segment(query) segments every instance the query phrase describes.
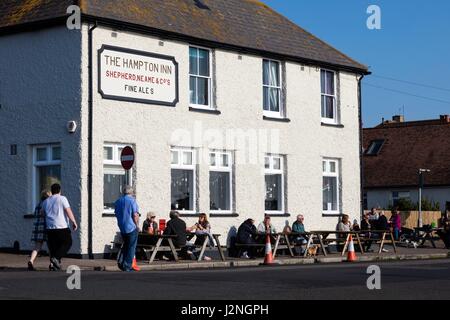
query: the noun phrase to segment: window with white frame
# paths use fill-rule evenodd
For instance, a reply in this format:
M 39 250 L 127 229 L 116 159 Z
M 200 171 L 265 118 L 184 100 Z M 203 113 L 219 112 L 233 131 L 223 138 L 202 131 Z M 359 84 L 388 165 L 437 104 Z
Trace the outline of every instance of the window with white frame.
M 194 107 L 212 109 L 213 107 L 211 96 L 212 96 L 211 61 L 211 50 L 194 47 L 189 47 L 189 57 L 190 89 L 190 105 Z
M 339 172 L 340 168 L 339 164 L 339 160 L 333 159 L 324 159 L 323 162 L 323 213 L 328 214 L 336 214 L 340 213 L 340 198 L 339 191 L 340 187 Z
M 57 144 L 52 144 L 48 145 L 33 146 L 33 171 L 32 178 L 33 176 L 32 188 L 33 192 L 32 201 L 34 208 L 40 201 L 40 195 L 42 191 L 46 190 L 50 191 L 51 185 L 57 183 L 61 184 L 61 147 Z
M 210 152 L 209 156 L 210 158 L 210 176 L 209 180 L 210 192 L 210 212 L 218 212 L 231 213 L 232 209 L 232 179 L 233 161 L 231 152 Z
M 321 69 L 321 106 L 322 122 L 327 123 L 335 124 L 338 122 L 337 111 L 336 82 L 336 76 L 335 72 Z
M 277 61 L 269 60 L 263 60 L 263 103 L 264 115 L 271 117 L 282 117 L 283 113 L 281 99 L 282 94 L 281 73 L 281 63 Z
M 284 213 L 284 204 L 285 200 L 284 187 L 284 157 L 279 155 L 265 155 L 265 188 L 266 192 L 265 199 L 265 209 L 266 213 Z
M 132 174 L 123 169 L 120 159 L 121 152 L 127 145 L 115 144 L 105 144 L 103 148 L 103 193 L 104 213 L 114 213 L 115 202 L 122 194 L 123 185 L 132 185 Z
M 195 212 L 195 206 L 196 174 L 196 158 L 194 150 L 182 148 L 171 148 L 171 210 L 184 211 L 191 213 Z

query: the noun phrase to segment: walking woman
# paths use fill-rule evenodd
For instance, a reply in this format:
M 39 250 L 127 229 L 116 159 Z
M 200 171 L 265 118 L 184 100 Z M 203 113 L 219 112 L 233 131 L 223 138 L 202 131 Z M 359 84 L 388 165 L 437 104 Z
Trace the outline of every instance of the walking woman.
M 44 244 L 47 240 L 46 230 L 45 215 L 41 212 L 42 204 L 47 198 L 51 196 L 51 191 L 45 190 L 41 192 L 40 202 L 36 207 L 34 213 L 35 222 L 34 223 L 34 227 L 32 235 L 32 241 L 34 244 L 34 249 L 31 254 L 31 257 L 28 263 L 28 271 L 37 271 L 34 267 L 34 263 L 38 255 Z

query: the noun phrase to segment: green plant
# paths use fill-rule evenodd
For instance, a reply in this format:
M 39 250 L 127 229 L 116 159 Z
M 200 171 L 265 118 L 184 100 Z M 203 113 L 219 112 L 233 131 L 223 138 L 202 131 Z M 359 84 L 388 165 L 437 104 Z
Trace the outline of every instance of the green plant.
M 400 198 L 402 199 L 398 199 L 397 206 L 390 205 L 388 209 L 392 211 L 396 206 L 399 211 L 418 211 L 419 207 L 418 202 L 413 203 L 410 199 L 406 198 Z M 440 211 L 440 203 L 438 202 L 431 201 L 427 198 L 423 198 L 422 201 L 422 211 Z

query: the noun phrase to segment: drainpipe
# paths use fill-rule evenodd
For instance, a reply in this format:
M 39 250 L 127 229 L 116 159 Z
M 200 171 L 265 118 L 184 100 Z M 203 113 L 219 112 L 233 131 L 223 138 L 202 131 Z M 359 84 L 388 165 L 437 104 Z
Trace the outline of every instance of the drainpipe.
M 98 26 L 97 20 L 94 25 L 95 26 L 89 27 L 88 34 L 88 60 L 89 58 L 88 67 L 89 76 L 88 89 L 89 93 L 88 104 L 88 253 L 89 259 L 94 259 L 93 250 L 93 204 L 92 198 L 93 190 L 93 32 Z
M 363 157 L 363 132 L 362 109 L 362 81 L 366 75 L 362 74 L 360 78 L 358 80 L 358 102 L 359 106 L 358 106 L 359 128 L 359 144 L 360 166 L 360 191 L 361 195 L 360 206 L 360 211 L 361 219 L 363 218 L 364 208 L 364 186 Z

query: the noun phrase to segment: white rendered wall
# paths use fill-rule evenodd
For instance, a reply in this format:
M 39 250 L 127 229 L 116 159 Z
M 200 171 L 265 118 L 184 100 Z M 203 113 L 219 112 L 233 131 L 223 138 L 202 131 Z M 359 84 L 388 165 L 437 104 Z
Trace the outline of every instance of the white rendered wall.
M 180 101 L 175 108 L 119 101 L 103 100 L 97 92 L 97 56 L 94 57 L 94 181 L 93 204 L 94 253 L 104 252 L 118 230 L 114 218 L 102 217 L 103 205 L 103 146 L 105 142 L 134 144 L 136 148 L 136 187 L 137 197 L 143 216 L 149 210 L 155 211 L 159 218 L 167 218 L 170 208 L 170 145 L 198 148 L 199 152 L 207 153 L 208 149 L 230 149 L 236 152 L 238 158 L 249 150 L 230 143 L 217 141 L 209 142 L 219 128 L 222 135 L 228 130 L 250 133 L 269 132 L 280 141 L 278 148 L 271 149 L 262 139 L 257 142 L 255 157 L 261 161 L 266 151 L 287 155 L 287 184 L 288 202 L 286 210 L 292 217 L 271 218 L 278 229 L 282 229 L 287 219 L 291 225 L 295 219 L 295 215 L 301 213 L 305 215 L 307 229 L 334 230 L 338 217 L 322 217 L 322 157 L 342 158 L 342 212 L 350 215 L 352 219 L 359 217 L 360 205 L 359 135 L 357 81 L 356 75 L 340 72 L 340 112 L 344 128 L 327 127 L 321 126 L 320 101 L 320 71 L 314 67 L 305 67 L 303 72 L 299 64 L 286 62 L 287 80 L 287 115 L 291 123 L 282 123 L 263 120 L 262 99 L 262 57 L 244 55 L 240 61 L 237 53 L 216 50 L 216 102 L 221 115 L 203 114 L 189 111 L 189 87 L 188 76 L 189 60 L 188 43 L 165 41 L 161 47 L 158 38 L 122 32 L 115 38 L 111 37 L 111 30 L 99 28 L 94 31 L 94 53 L 104 44 L 174 56 L 179 64 L 179 83 Z M 236 212 L 240 216 L 232 218 L 210 218 L 214 232 L 223 234 L 223 243 L 230 228 L 237 228 L 245 219 L 252 217 L 259 223 L 264 217 L 264 187 L 263 163 L 236 164 Z M 199 173 L 199 211 L 209 213 L 209 186 L 208 165 L 202 162 Z M 83 76 L 83 124 L 87 116 L 88 75 L 87 28 L 84 25 L 82 62 Z M 87 221 L 86 190 L 83 190 L 82 253 L 87 251 Z M 83 151 L 87 150 L 87 134 L 83 128 Z M 183 137 L 200 136 L 198 140 L 178 139 L 180 131 Z M 83 176 L 87 175 L 87 158 L 82 165 Z M 185 218 L 191 226 L 197 218 Z
M 33 219 L 24 219 L 24 215 L 33 213 L 32 198 L 32 146 L 38 144 L 61 143 L 63 165 L 61 171 L 63 192 L 68 198 L 76 217 L 80 221 L 81 207 L 81 187 L 80 168 L 82 160 L 80 130 L 73 134 L 69 134 L 66 129 L 67 122 L 73 120 L 81 126 L 81 65 L 81 31 L 70 31 L 63 26 L 37 31 L 0 36 L 0 196 L 1 205 L 0 210 L 0 247 L 12 248 L 14 242 L 18 241 L 22 250 L 32 249 L 31 238 Z M 74 237 L 74 242 L 71 253 L 81 252 L 78 232 Z M 17 146 L 18 155 L 10 156 L 10 147 L 13 143 Z

